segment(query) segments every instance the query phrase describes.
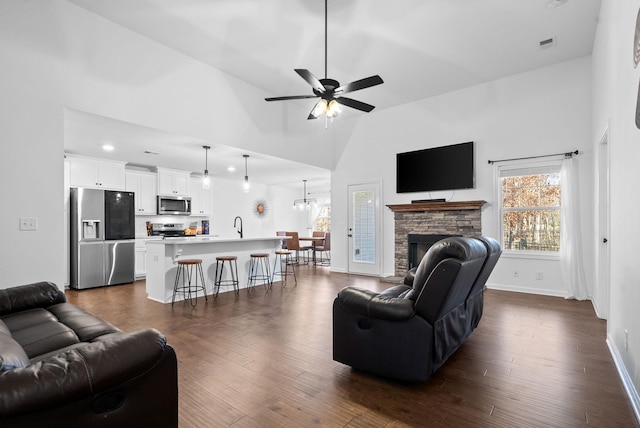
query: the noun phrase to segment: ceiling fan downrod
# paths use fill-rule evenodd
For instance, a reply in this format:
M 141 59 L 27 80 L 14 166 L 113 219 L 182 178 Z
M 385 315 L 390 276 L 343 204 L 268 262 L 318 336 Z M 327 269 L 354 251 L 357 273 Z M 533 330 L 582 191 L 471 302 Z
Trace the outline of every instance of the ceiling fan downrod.
M 327 61 L 328 55 L 328 47 L 327 49 L 328 41 L 327 43 L 328 38 L 327 33 L 328 35 L 328 29 L 327 31 L 328 25 L 328 21 L 327 14 L 328 16 L 327 7 L 327 1 L 329 0 L 325 0 L 325 44 L 325 75 L 325 79 L 329 78 L 328 77 L 327 67 L 328 59 Z

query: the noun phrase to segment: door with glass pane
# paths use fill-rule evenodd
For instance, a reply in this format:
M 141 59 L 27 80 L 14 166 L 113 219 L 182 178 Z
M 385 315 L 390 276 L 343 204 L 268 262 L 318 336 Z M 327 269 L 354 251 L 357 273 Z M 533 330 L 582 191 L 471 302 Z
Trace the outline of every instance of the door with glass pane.
M 349 254 L 348 273 L 374 275 L 380 275 L 382 263 L 381 244 L 381 227 L 382 223 L 380 193 L 381 186 L 380 182 L 369 183 L 349 186 L 349 228 L 348 232 L 349 248 Z

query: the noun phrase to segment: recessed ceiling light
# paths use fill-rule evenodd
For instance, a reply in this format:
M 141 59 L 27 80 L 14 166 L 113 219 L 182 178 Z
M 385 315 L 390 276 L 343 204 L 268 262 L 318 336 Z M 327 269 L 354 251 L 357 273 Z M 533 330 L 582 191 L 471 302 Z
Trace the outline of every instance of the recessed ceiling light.
M 105 144 L 102 146 L 103 150 L 108 151 L 112 151 L 114 150 L 114 146 L 110 144 Z
M 230 172 L 233 172 L 237 169 L 233 166 L 230 166 L 226 169 Z

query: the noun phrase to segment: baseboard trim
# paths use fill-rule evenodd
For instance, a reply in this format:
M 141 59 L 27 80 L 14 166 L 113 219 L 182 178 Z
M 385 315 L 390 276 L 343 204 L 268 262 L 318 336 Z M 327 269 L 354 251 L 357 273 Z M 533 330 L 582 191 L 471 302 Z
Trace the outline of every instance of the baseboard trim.
M 592 297 L 591 301 L 596 315 L 599 319 L 602 319 L 607 320 L 608 318 L 600 311 L 598 306 L 595 300 Z
M 530 294 L 543 295 L 555 297 L 560 297 L 565 298 L 566 294 L 556 290 L 547 290 L 534 288 L 522 287 L 514 287 L 502 284 L 487 283 L 486 285 L 488 289 L 503 291 L 517 292 L 522 293 Z
M 608 335 L 606 341 L 607 344 L 620 377 L 633 409 L 637 421 L 640 425 L 640 397 L 629 374 L 618 350 L 613 341 Z

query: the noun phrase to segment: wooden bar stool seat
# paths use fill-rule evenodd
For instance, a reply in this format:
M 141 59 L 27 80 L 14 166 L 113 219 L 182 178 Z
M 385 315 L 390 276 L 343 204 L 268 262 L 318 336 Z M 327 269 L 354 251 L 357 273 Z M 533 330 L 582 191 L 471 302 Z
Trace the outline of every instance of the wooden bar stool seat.
M 197 294 L 199 290 L 202 290 L 206 301 L 208 301 L 201 259 L 184 259 L 176 261 L 178 266 L 177 270 L 172 299 L 172 305 L 174 304 L 176 295 L 180 294 L 184 297 L 184 301 L 189 300 L 193 308 L 197 305 Z M 196 270 L 192 285 L 193 269 L 195 265 Z M 200 280 L 200 285 L 198 285 L 198 277 Z M 179 280 L 182 275 L 182 281 Z
M 236 296 L 239 296 L 239 284 L 237 268 L 237 256 L 218 256 L 216 259 L 216 268 L 214 284 L 214 299 L 218 294 L 221 286 L 225 286 L 232 285 Z M 227 264 L 228 262 L 231 278 L 223 279 L 225 261 Z
M 261 281 L 267 291 L 271 289 L 272 284 L 269 266 L 269 253 L 255 253 L 250 255 L 250 263 L 247 287 L 248 293 L 254 286 L 259 285 L 257 281 Z
M 294 263 L 291 255 L 291 251 L 285 250 L 277 250 L 275 253 L 275 258 L 271 282 L 273 283 L 276 275 L 279 275 L 282 281 L 282 287 L 286 286 L 288 274 L 292 274 L 294 278 L 294 285 L 297 285 L 297 280 Z M 277 268 L 279 264 L 279 270 Z

